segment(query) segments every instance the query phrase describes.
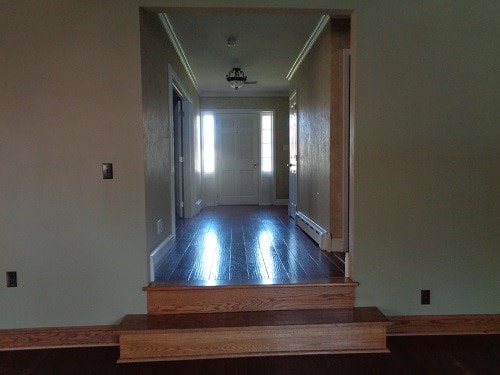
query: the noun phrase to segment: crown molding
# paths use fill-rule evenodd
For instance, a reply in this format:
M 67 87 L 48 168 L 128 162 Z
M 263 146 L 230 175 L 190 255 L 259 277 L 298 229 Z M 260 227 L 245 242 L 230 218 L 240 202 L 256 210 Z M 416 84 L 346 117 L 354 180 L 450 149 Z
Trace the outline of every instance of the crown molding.
M 196 78 L 192 70 L 182 47 L 179 41 L 171 23 L 166 13 L 159 13 L 159 17 L 162 24 L 184 68 L 187 74 L 195 88 L 198 92 L 197 82 Z
M 300 66 L 302 62 L 307 55 L 310 50 L 325 27 L 330 21 L 330 15 L 322 15 L 318 23 L 306 42 L 304 46 L 295 60 L 286 77 L 290 81 L 293 77 L 293 76 Z

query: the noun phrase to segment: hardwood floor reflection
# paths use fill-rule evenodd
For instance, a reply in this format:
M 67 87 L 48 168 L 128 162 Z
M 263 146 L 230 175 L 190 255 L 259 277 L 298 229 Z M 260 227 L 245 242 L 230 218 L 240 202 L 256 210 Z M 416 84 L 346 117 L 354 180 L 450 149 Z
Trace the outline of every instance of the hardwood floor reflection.
M 160 282 L 207 285 L 256 283 L 257 284 L 297 283 L 344 276 L 343 255 L 323 252 L 309 237 L 296 226 L 294 221 L 288 217 L 286 206 L 219 206 L 205 208 L 199 215 L 191 219 L 180 219 L 177 228 L 177 237 L 175 247 L 169 252 L 155 274 L 155 281 Z

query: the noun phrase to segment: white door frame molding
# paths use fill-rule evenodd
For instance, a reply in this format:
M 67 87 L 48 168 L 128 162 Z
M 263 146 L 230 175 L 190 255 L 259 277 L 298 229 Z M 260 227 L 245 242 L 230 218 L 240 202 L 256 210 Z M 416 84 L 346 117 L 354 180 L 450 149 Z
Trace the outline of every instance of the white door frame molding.
M 274 124 L 275 118 L 275 109 L 267 109 L 269 108 L 257 109 L 234 108 L 232 109 L 203 109 L 201 112 L 201 118 L 205 112 L 213 114 L 215 121 L 217 115 L 232 114 L 256 114 L 260 116 L 263 113 L 272 113 L 273 117 L 273 125 L 272 132 L 273 141 L 275 138 L 275 128 Z M 212 179 L 212 180 L 203 175 L 202 180 L 204 194 L 215 194 L 217 181 L 216 172 Z M 272 184 L 270 197 L 271 201 L 275 195 L 276 185 L 275 181 L 276 175 L 276 167 L 274 157 L 273 159 L 273 167 L 271 183 Z M 208 196 L 204 195 L 202 199 L 206 200 L 207 204 L 217 206 L 217 201 L 216 197 Z M 262 178 L 259 166 L 259 204 L 260 200 L 261 191 L 260 187 Z M 260 151 L 261 135 L 261 124 L 259 120 L 259 132 L 258 136 L 259 146 Z M 274 140 L 273 142 L 273 155 L 276 147 Z M 216 184 L 213 186 L 206 186 L 209 184 Z M 258 164 L 260 165 L 261 161 L 259 160 Z

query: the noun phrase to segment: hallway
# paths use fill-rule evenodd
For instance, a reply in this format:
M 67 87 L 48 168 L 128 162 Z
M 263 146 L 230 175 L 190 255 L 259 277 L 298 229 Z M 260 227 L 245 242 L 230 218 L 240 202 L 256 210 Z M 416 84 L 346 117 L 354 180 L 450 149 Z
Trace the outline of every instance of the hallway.
M 176 242 L 156 271 L 155 283 L 176 283 L 196 285 L 262 284 L 283 284 L 309 282 L 344 276 L 343 254 L 326 253 L 295 225 L 294 221 L 288 217 L 286 206 L 220 206 L 204 208 L 199 215 L 191 219 L 182 219 L 178 221 Z

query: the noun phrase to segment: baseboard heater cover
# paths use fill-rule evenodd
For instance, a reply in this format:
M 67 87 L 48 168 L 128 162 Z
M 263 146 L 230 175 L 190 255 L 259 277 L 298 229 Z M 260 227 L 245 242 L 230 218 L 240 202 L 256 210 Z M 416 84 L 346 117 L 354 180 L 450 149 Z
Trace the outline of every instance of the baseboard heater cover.
M 329 233 L 323 228 L 313 220 L 308 217 L 301 211 L 297 211 L 296 216 L 296 224 L 317 243 L 322 250 L 329 250 L 331 245 L 331 239 Z
M 204 204 L 203 200 L 202 199 L 198 199 L 195 203 L 195 204 L 198 208 L 200 210 L 203 208 Z

